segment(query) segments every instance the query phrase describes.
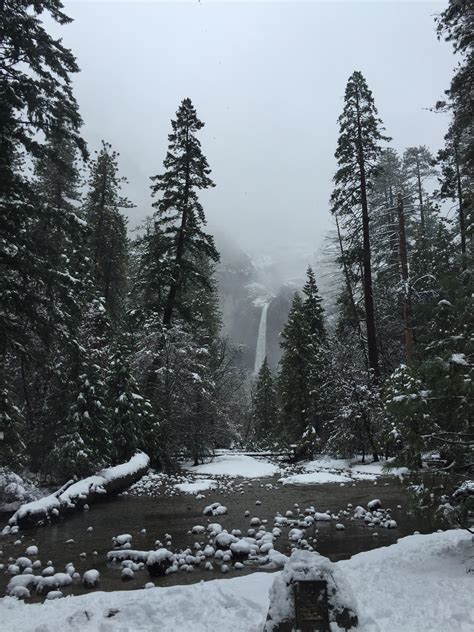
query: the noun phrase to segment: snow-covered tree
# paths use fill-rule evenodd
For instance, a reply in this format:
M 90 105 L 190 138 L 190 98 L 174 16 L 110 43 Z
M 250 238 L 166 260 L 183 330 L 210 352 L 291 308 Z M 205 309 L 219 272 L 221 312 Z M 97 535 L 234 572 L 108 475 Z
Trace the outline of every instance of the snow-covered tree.
M 128 251 L 126 221 L 119 209 L 134 207 L 131 203 L 120 194 L 120 189 L 127 179 L 118 175 L 118 153 L 112 150 L 111 144 L 102 142 L 102 147 L 90 167 L 89 190 L 85 202 L 85 215 L 88 224 L 92 270 L 96 291 L 104 299 L 104 303 L 112 322 L 117 323 L 122 319 L 127 286 L 127 263 Z
M 139 386 L 133 374 L 130 359 L 130 351 L 126 343 L 121 343 L 112 356 L 107 387 L 108 393 L 107 403 L 110 411 L 109 424 L 109 431 L 112 459 L 113 463 L 120 463 L 129 460 L 138 449 L 147 453 L 152 461 L 156 461 L 156 454 L 158 449 L 159 427 L 153 415 L 150 402 L 141 394 Z
M 206 221 L 204 211 L 198 197 L 198 191 L 215 186 L 210 177 L 210 169 L 196 134 L 204 127 L 204 123 L 198 119 L 195 109 L 190 99 L 186 98 L 182 102 L 176 114 L 176 119 L 171 122 L 173 130 L 169 137 L 169 146 L 164 162 L 165 172 L 152 177 L 152 196 L 161 196 L 153 205 L 156 210 L 154 217 L 155 229 L 161 236 L 161 242 L 165 247 L 165 257 L 169 260 L 166 299 L 164 303 L 163 322 L 166 327 L 170 325 L 183 283 L 191 277 L 194 283 L 206 283 L 207 277 L 202 275 L 198 264 L 200 259 L 204 257 L 216 262 L 219 257 L 212 236 L 204 232 Z
M 381 142 L 390 139 L 383 135 L 382 123 L 378 116 L 373 97 L 364 77 L 359 71 L 355 71 L 349 79 L 346 87 L 344 108 L 339 120 L 340 132 L 335 156 L 338 162 L 338 168 L 334 177 L 335 188 L 331 197 L 332 210 L 343 220 L 345 232 L 352 234 L 351 240 L 356 260 L 362 271 L 362 284 L 366 326 L 369 367 L 375 378 L 379 376 L 379 357 L 375 318 L 372 271 L 372 251 L 370 235 L 368 195 L 381 157 Z
M 260 445 L 270 445 L 275 437 L 277 429 L 278 412 L 274 379 L 266 358 L 265 357 L 256 379 L 254 396 L 253 401 L 253 412 L 252 416 L 254 437 L 256 442 Z
M 53 449 L 51 462 L 53 470 L 62 475 L 66 476 L 91 474 L 93 470 L 110 462 L 111 450 L 109 429 L 110 425 L 110 410 L 107 404 L 107 385 L 111 356 L 110 342 L 111 336 L 111 324 L 102 300 L 94 299 L 89 306 L 80 329 L 80 345 L 77 350 L 76 359 L 71 368 L 69 387 L 71 405 L 65 419 L 58 420 L 57 441 Z

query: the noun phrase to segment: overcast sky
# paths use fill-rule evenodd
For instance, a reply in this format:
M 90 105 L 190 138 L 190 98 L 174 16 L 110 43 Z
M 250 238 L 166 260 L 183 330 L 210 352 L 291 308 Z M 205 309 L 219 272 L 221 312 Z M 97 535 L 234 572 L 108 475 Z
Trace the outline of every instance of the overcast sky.
M 82 72 L 74 79 L 75 91 L 85 123 L 84 135 L 93 151 L 104 138 L 119 151 L 121 172 L 131 181 L 126 193 L 138 206 L 128 214 L 132 226 L 150 213 L 149 176 L 161 171 L 172 117 L 183 97 L 190 97 L 206 125 L 200 137 L 217 186 L 202 197 L 211 230 L 225 230 L 250 252 L 276 247 L 316 248 L 329 225 L 328 201 L 335 164 L 333 156 L 337 140 L 337 118 L 342 109 L 345 84 L 353 70 L 361 70 L 373 92 L 378 110 L 396 149 L 424 143 L 435 150 L 440 147 L 447 122 L 446 116 L 427 112 L 448 85 L 454 63 L 450 45 L 437 41 L 433 19 L 445 3 L 421 2 L 206 2 L 65 2 L 67 13 L 75 20 L 70 26 L 54 29 L 77 56 Z

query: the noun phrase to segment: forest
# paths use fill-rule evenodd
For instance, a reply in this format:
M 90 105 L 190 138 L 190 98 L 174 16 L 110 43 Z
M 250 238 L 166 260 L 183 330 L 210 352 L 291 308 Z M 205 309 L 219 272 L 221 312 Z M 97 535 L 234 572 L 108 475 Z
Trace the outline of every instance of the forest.
M 82 116 L 71 85 L 79 68 L 73 52 L 48 33 L 45 16 L 64 26 L 70 21 L 59 0 L 3 3 L 0 30 L 0 431 L 0 464 L 60 483 L 130 459 L 138 449 L 147 452 L 155 468 L 167 470 L 183 457 L 197 464 L 220 448 L 238 447 L 289 452 L 296 461 L 321 454 L 380 459 L 395 457 L 393 464 L 416 470 L 427 457 L 452 480 L 452 487 L 467 479 L 473 465 L 472 315 L 473 171 L 472 118 L 472 6 L 452 0 L 437 18 L 433 35 L 451 42 L 458 63 L 442 100 L 432 104 L 432 116 L 449 112 L 450 122 L 444 145 L 435 155 L 416 140 L 400 154 L 390 147 L 390 130 L 386 130 L 365 76 L 357 69 L 348 77 L 335 145 L 337 165 L 328 210 L 335 226 L 331 246 L 338 297 L 336 315 L 328 320 L 318 286 L 318 271 L 308 267 L 305 285 L 295 295 L 281 337 L 282 357 L 276 374 L 264 360 L 256 376 L 238 364 L 240 348 L 223 334 L 216 275 L 220 259 L 199 194 L 215 186 L 199 133 L 204 125 L 190 97 L 183 98 L 170 125 L 167 151 L 149 168 L 152 213 L 138 230 L 128 231 L 126 213 L 134 204 L 121 193 L 127 180 L 110 138 L 95 151 L 81 137 Z

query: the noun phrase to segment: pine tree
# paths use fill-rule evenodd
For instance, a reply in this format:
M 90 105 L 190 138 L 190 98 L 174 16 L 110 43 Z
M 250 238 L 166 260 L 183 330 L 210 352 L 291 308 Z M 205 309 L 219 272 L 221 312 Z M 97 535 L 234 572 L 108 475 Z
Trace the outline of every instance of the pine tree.
M 44 28 L 41 17 L 48 15 L 61 26 L 71 21 L 62 11 L 62 3 L 58 0 L 47 0 L 39 4 L 34 2 L 8 3 L 3 6 L 0 33 L 2 52 L 0 63 L 0 259 L 2 270 L 0 277 L 0 357 L 4 358 L 8 348 L 24 355 L 31 350 L 30 334 L 48 335 L 44 323 L 44 310 L 49 308 L 45 298 L 48 289 L 55 286 L 61 269 L 53 268 L 36 237 L 35 227 L 43 221 L 43 206 L 37 196 L 25 167 L 31 159 L 42 157 L 46 151 L 41 139 L 59 135 L 84 149 L 84 145 L 78 134 L 81 121 L 71 89 L 70 75 L 78 71 L 74 56 L 60 41 L 51 37 Z M 36 292 L 39 287 L 45 290 L 40 293 Z
M 282 354 L 278 379 L 278 387 L 281 415 L 281 435 L 290 443 L 299 443 L 308 426 L 309 414 L 307 381 L 308 375 L 308 353 L 307 344 L 308 340 L 303 302 L 299 293 L 295 293 L 287 322 L 281 335 L 281 342 Z
M 42 253 L 51 279 L 50 283 L 36 287 L 35 292 L 44 302 L 42 327 L 40 335 L 32 338 L 30 352 L 27 356 L 21 358 L 21 377 L 23 394 L 25 399 L 25 413 L 28 424 L 28 449 L 31 459 L 30 466 L 33 470 L 42 469 L 45 463 L 44 454 L 51 451 L 54 439 L 55 420 L 65 416 L 67 409 L 64 394 L 68 378 L 68 365 L 78 343 L 77 336 L 82 313 L 89 294 L 90 284 L 86 247 L 87 233 L 85 223 L 78 208 L 80 179 L 77 164 L 77 147 L 57 130 L 44 145 L 44 154 L 34 162 L 34 190 L 42 210 L 41 216 L 31 227 L 32 238 Z
M 152 177 L 152 196 L 162 195 L 154 204 L 155 212 L 155 230 L 159 230 L 162 236 L 162 243 L 166 244 L 166 252 L 171 264 L 163 315 L 163 322 L 166 327 L 170 325 L 182 285 L 191 278 L 193 283 L 206 283 L 206 277 L 202 275 L 195 261 L 202 255 L 217 263 L 219 257 L 212 237 L 204 232 L 203 228 L 206 222 L 203 208 L 198 199 L 198 191 L 215 186 L 210 177 L 210 168 L 195 134 L 205 125 L 197 117 L 195 109 L 190 99 L 186 98 L 182 102 L 172 123 L 173 132 L 169 136 L 168 152 L 164 161 L 165 173 Z
M 333 210 L 355 231 L 360 250 L 360 259 L 364 297 L 369 366 L 375 378 L 379 377 L 379 365 L 373 290 L 368 195 L 381 155 L 380 141 L 390 140 L 382 134 L 382 123 L 378 116 L 372 95 L 362 74 L 356 70 L 349 79 L 346 87 L 344 111 L 339 118 L 340 132 L 335 156 L 338 162 L 338 169 L 334 177 L 335 187 L 331 200 Z
M 448 101 L 439 101 L 436 106 L 438 110 L 449 110 L 452 114 L 452 120 L 445 141 L 445 148 L 437 155 L 442 167 L 441 182 L 441 197 L 455 199 L 457 203 L 461 264 L 463 271 L 471 266 L 473 253 L 474 213 L 473 208 L 472 181 L 474 173 L 474 161 L 472 109 L 472 103 L 474 67 L 474 54 L 472 44 L 472 7 L 468 1 L 449 0 L 449 5 L 437 19 L 438 36 L 452 42 L 454 51 L 461 59 L 447 91 Z
M 0 391 L 0 430 L 3 434 L 0 444 L 0 462 L 3 466 L 19 468 L 25 465 L 25 448 L 26 424 L 22 412 L 12 400 L 12 388 L 7 386 L 7 381 L 2 374 L 2 381 L 3 387 Z
M 51 466 L 56 473 L 68 477 L 74 475 L 84 476 L 90 474 L 96 469 L 109 463 L 111 451 L 109 431 L 110 423 L 110 413 L 107 403 L 107 392 L 108 370 L 111 358 L 110 342 L 111 338 L 111 325 L 102 300 L 94 299 L 86 312 L 79 334 L 81 343 L 77 351 L 76 361 L 71 367 L 69 382 L 70 397 L 67 398 L 71 403 L 66 419 L 58 421 L 57 441 L 52 453 Z
M 316 281 L 315 275 L 311 267 L 307 268 L 307 280 L 302 290 L 304 298 L 303 307 L 307 340 L 307 380 L 308 402 L 308 424 L 311 428 L 311 436 L 321 438 L 324 414 L 324 396 L 327 366 L 326 330 L 324 320 L 324 312 Z
M 426 216 L 428 208 L 426 204 L 427 200 L 427 194 L 424 188 L 424 181 L 436 176 L 435 162 L 434 158 L 428 148 L 423 145 L 418 147 L 408 147 L 403 154 L 403 165 L 405 178 L 407 179 L 407 184 L 416 194 L 420 218 L 421 229 L 422 233 L 425 233 L 427 220 Z
M 270 445 L 276 434 L 277 414 L 276 394 L 274 380 L 272 373 L 268 365 L 266 356 L 256 379 L 255 392 L 253 406 L 253 422 L 255 439 L 258 444 L 266 446 Z
M 127 251 L 128 247 L 126 225 L 126 221 L 119 209 L 124 208 L 134 207 L 128 200 L 120 195 L 120 189 L 127 179 L 118 176 L 118 153 L 113 151 L 110 144 L 102 142 L 102 148 L 90 166 L 89 191 L 85 204 L 85 212 L 90 234 L 90 254 L 96 291 L 104 298 L 104 304 L 114 325 L 122 319 L 127 286 Z
M 110 409 L 109 432 L 113 463 L 121 463 L 130 459 L 138 449 L 145 451 L 150 457 L 152 462 L 156 462 L 156 454 L 159 435 L 159 429 L 153 417 L 151 405 L 141 394 L 138 384 L 133 375 L 130 360 L 130 352 L 127 344 L 123 342 L 117 348 L 111 359 L 110 373 L 107 386 L 108 394 L 108 405 Z

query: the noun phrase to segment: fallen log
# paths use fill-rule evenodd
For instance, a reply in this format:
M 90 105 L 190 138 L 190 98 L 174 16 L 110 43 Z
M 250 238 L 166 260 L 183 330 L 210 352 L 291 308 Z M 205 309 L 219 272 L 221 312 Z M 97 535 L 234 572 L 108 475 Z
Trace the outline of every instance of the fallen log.
M 32 502 L 22 505 L 9 520 L 9 525 L 2 531 L 5 535 L 13 527 L 17 526 L 21 528 L 42 525 L 59 520 L 60 515 L 79 508 L 83 508 L 85 504 L 92 504 L 105 497 L 118 494 L 140 479 L 149 470 L 149 457 L 144 453 L 137 453 L 126 463 L 105 469 L 94 475 L 76 482 L 69 481 L 53 494 Z

